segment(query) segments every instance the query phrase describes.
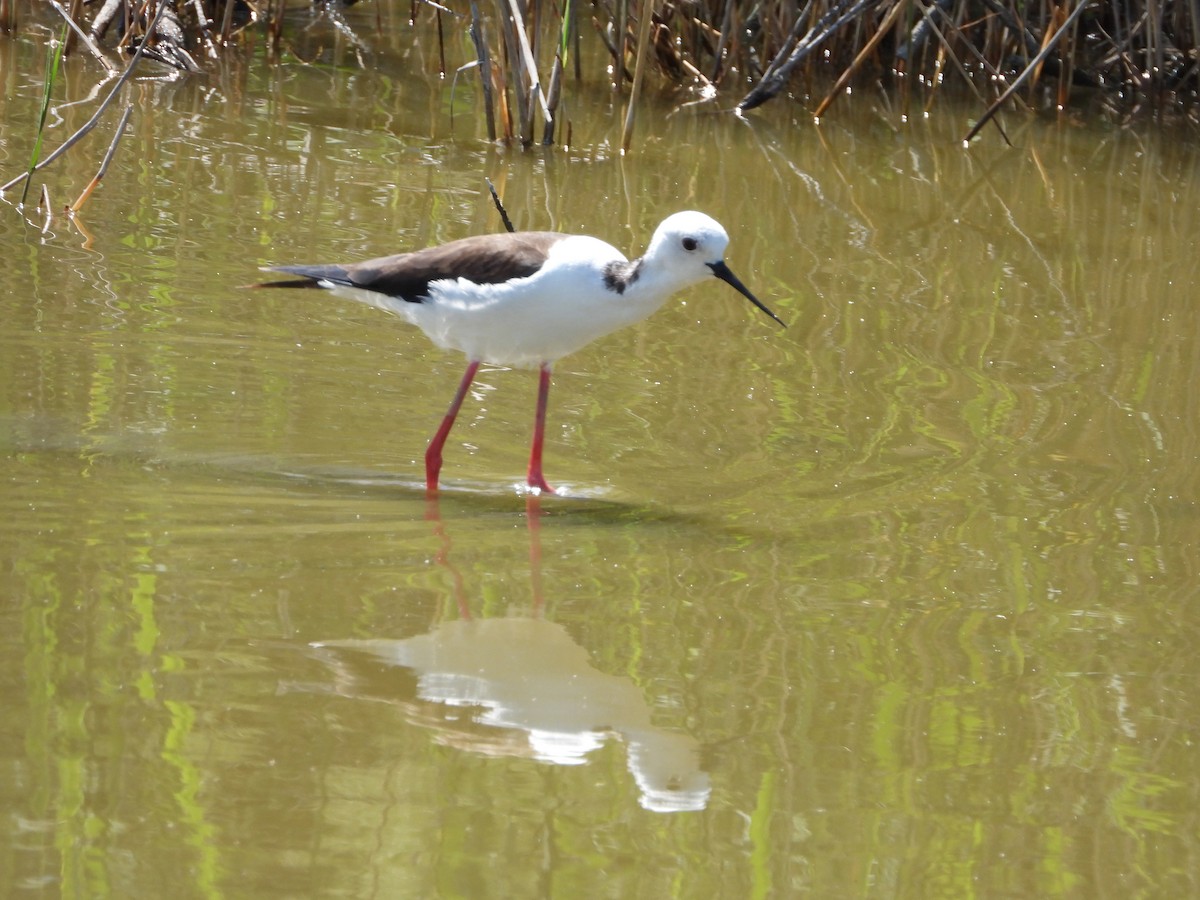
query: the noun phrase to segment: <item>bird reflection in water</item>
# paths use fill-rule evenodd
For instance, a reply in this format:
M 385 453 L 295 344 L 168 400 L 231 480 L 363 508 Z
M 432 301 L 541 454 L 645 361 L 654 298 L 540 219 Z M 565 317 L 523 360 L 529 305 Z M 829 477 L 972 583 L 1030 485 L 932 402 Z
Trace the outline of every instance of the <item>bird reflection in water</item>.
M 394 704 L 409 721 L 431 730 L 438 742 L 487 755 L 523 757 L 560 765 L 580 765 L 610 738 L 620 739 L 626 747 L 627 765 L 640 790 L 640 804 L 649 811 L 668 812 L 704 809 L 710 794 L 709 776 L 700 768 L 700 747 L 692 736 L 655 726 L 647 699 L 631 679 L 601 672 L 591 665 L 587 651 L 574 641 L 563 626 L 541 618 L 541 499 L 533 494 L 527 498 L 533 615 L 483 619 L 470 616 L 463 577 L 450 561 L 450 541 L 435 498 L 429 500 L 428 514 L 441 543 L 437 561 L 452 573 L 460 619 L 440 623 L 429 632 L 404 639 L 329 640 L 312 644 L 313 651 L 335 674 L 334 690 L 345 697 Z

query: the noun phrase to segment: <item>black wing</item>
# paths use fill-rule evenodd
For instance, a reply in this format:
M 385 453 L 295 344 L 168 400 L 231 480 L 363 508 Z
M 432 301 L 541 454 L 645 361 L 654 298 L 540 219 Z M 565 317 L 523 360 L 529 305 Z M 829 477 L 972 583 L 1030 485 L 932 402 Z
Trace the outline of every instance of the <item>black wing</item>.
M 420 302 L 428 293 L 429 283 L 440 279 L 463 278 L 478 284 L 492 284 L 532 275 L 542 267 L 552 246 L 566 236 L 555 232 L 518 232 L 470 237 L 422 250 L 348 264 L 273 266 L 269 270 L 298 276 L 305 280 L 270 282 L 255 286 L 260 287 L 312 287 L 323 281 L 361 288 L 412 302 Z

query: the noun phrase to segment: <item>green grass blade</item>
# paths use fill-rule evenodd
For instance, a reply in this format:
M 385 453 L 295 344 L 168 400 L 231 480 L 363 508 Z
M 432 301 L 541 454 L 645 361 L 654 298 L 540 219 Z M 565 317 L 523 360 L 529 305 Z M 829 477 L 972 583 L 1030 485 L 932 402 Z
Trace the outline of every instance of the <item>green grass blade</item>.
M 64 25 L 59 41 L 47 47 L 47 62 L 42 101 L 36 134 L 27 176 L 22 192 L 20 203 L 25 203 L 32 177 L 40 157 L 45 125 L 53 89 L 65 48 L 68 35 L 68 26 Z

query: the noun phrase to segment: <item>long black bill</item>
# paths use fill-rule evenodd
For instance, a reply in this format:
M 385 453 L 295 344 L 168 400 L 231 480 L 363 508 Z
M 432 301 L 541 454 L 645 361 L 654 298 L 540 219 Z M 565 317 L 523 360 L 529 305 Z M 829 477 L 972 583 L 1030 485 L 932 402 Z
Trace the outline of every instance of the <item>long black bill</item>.
M 787 327 L 785 323 L 771 310 L 754 296 L 732 272 L 723 260 L 708 264 L 716 277 L 727 283 L 747 298 L 759 309 L 778 323 L 781 327 Z

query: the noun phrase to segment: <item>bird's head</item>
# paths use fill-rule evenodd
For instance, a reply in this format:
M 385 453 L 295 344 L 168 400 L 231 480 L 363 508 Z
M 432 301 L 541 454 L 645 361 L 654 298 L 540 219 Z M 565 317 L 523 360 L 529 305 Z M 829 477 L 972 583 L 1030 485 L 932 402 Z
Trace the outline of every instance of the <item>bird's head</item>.
M 751 293 L 724 263 L 724 255 L 730 239 L 724 228 L 712 217 L 698 211 L 685 211 L 673 214 L 662 221 L 654 233 L 644 259 L 668 274 L 679 283 L 680 287 L 700 282 L 714 276 L 729 284 L 756 306 L 782 326 L 783 321 Z

